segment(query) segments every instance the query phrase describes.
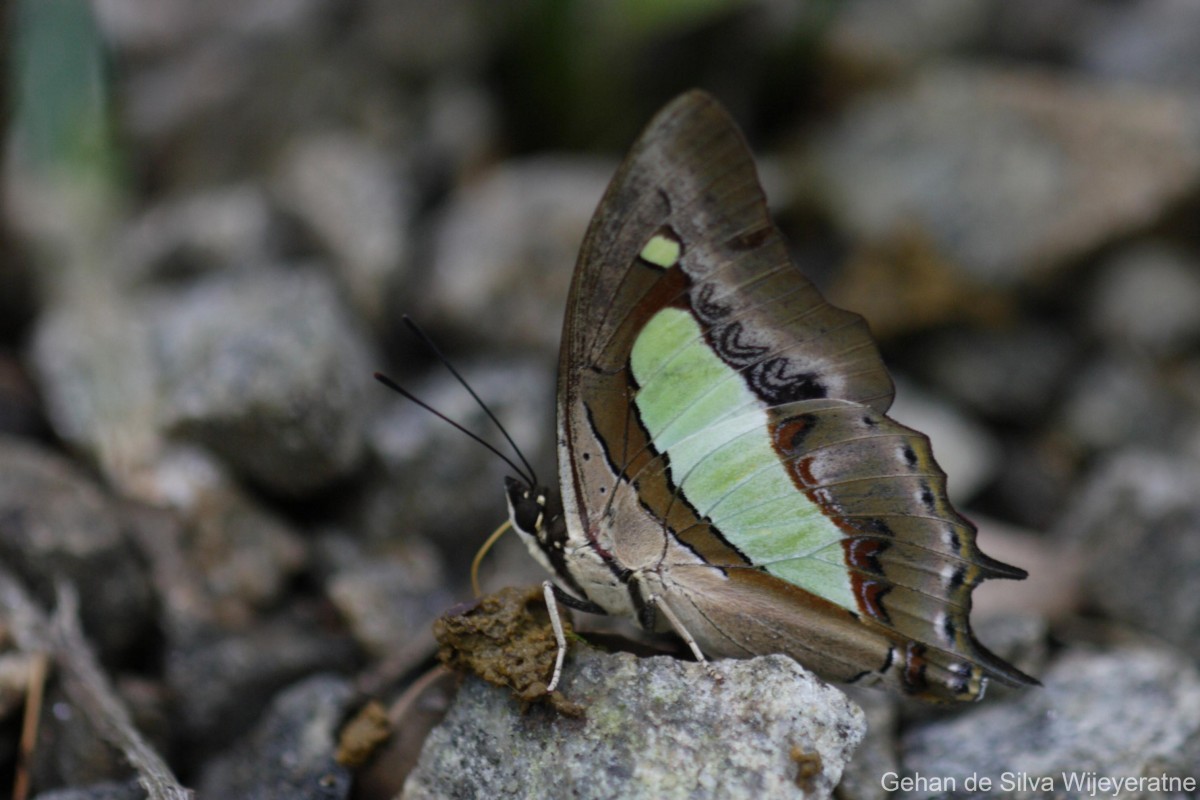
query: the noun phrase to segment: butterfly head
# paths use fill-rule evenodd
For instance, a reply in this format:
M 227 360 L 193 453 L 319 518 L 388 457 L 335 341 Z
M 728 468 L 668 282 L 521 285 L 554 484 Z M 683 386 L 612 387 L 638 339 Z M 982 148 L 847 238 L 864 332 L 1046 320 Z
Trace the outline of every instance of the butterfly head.
M 505 483 L 509 515 L 513 526 L 519 533 L 540 540 L 544 540 L 546 527 L 548 494 L 545 488 L 534 486 L 516 478 L 507 477 Z

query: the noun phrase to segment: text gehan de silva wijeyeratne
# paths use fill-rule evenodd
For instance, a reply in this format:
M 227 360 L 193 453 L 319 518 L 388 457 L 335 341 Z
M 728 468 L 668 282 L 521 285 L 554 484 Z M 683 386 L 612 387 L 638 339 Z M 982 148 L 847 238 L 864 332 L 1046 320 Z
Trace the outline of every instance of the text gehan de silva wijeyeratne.
M 1145 793 L 1194 792 L 1199 784 L 1193 776 L 1170 776 L 1166 774 L 1143 776 L 1111 776 L 1092 771 L 1064 771 L 1055 776 L 1006 771 L 996 776 L 974 774 L 967 776 L 933 776 L 917 773 L 902 776 L 894 772 L 883 773 L 880 786 L 887 791 L 894 791 L 939 793 L 960 791 L 973 792 L 998 791 L 1051 792 L 1066 791 L 1077 797 L 1119 796 L 1123 793 Z

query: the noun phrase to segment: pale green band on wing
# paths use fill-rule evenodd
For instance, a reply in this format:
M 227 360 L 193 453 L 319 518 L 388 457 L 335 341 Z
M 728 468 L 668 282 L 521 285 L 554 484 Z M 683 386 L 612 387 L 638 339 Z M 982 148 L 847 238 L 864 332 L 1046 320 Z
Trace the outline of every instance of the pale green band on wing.
M 640 388 L 634 401 L 656 449 L 667 455 L 671 479 L 701 516 L 708 516 L 728 540 L 755 563 L 768 564 L 767 571 L 850 610 L 857 607 L 845 568 L 800 555 L 819 551 L 843 538 L 841 531 L 793 483 L 771 444 L 765 407 L 739 377 L 727 380 L 735 372 L 710 348 L 693 316 L 685 310 L 665 307 L 648 322 L 633 345 L 630 356 L 631 371 Z M 753 480 L 743 480 L 750 472 L 757 472 Z
M 657 234 L 650 239 L 640 253 L 640 257 L 646 261 L 656 266 L 667 269 L 675 265 L 679 260 L 681 249 L 679 242 L 662 234 Z

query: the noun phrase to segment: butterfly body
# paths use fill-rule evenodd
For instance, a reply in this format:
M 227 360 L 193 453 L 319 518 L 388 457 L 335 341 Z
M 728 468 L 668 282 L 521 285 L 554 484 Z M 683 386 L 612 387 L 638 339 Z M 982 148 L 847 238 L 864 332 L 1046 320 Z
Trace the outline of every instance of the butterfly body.
M 704 655 L 742 657 L 782 651 L 833 681 L 885 684 L 931 701 L 978 699 L 989 676 L 1018 686 L 1033 681 L 977 644 L 969 628 L 970 592 L 988 577 L 1021 578 L 1024 572 L 988 558 L 975 547 L 975 528 L 952 509 L 926 437 L 886 417 L 893 385 L 862 317 L 827 304 L 794 263 L 769 216 L 748 148 L 728 115 L 706 94 L 691 91 L 672 102 L 648 125 L 615 176 L 588 229 L 569 295 L 559 367 L 558 422 L 560 495 L 509 478 L 510 517 L 537 559 L 555 575 L 563 595 L 579 608 L 632 617 L 649 630 L 675 630 Z

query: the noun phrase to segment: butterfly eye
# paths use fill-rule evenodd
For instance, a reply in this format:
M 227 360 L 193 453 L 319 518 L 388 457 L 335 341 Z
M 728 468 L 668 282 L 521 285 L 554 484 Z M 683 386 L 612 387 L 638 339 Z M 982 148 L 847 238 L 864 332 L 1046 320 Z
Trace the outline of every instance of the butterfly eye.
M 541 525 L 543 508 L 527 493 L 522 496 L 514 499 L 512 510 L 513 521 L 519 530 L 526 533 L 536 533 Z

